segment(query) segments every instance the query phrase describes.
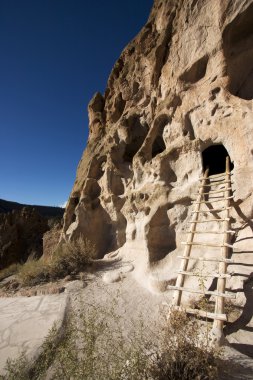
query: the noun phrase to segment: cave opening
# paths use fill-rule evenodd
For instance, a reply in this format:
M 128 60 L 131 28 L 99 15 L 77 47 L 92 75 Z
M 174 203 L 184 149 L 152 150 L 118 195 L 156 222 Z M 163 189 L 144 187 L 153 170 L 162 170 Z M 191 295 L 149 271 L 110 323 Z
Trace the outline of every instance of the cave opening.
M 128 135 L 128 141 L 125 146 L 125 150 L 123 156 L 123 160 L 127 162 L 132 163 L 134 157 L 141 147 L 145 139 L 148 132 L 148 126 L 145 122 L 141 122 L 140 118 L 138 115 L 134 114 L 124 121 L 124 125 L 127 131 Z
M 151 154 L 152 158 L 153 158 L 159 154 L 166 150 L 166 146 L 163 135 L 165 126 L 169 123 L 169 119 L 168 115 L 164 114 L 160 115 L 159 115 L 157 119 L 155 121 L 155 130 L 156 135 L 153 142 L 152 146 L 152 150 Z
M 191 67 L 180 76 L 180 80 L 181 80 L 186 83 L 190 83 L 193 84 L 197 82 L 205 76 L 208 62 L 208 57 L 206 56 L 204 56 L 193 64 Z
M 165 144 L 162 136 L 158 135 L 155 140 L 152 147 L 152 158 L 153 158 L 157 155 L 161 153 L 166 149 L 166 145 Z
M 236 96 L 242 99 L 249 100 L 253 100 L 253 4 L 250 4 L 242 13 L 238 14 L 232 22 L 225 27 L 223 34 L 223 47 L 227 68 L 227 72 L 229 79 L 229 84 L 228 89 L 232 95 Z
M 225 172 L 226 164 L 226 159 L 227 155 L 229 157 L 230 169 L 231 171 L 234 167 L 234 166 L 226 149 L 222 144 L 215 144 L 217 145 L 212 145 L 202 151 L 202 155 L 203 171 L 205 172 L 206 169 L 209 168 L 209 175 L 219 174 Z

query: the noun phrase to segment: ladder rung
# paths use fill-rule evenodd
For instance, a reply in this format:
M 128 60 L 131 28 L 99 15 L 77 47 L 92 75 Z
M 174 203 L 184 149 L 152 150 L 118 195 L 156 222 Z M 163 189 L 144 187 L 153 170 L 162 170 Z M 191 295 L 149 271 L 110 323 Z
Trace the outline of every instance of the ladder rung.
M 182 274 L 188 276 L 202 277 L 221 278 L 231 278 L 231 275 L 229 274 L 221 274 L 217 273 L 211 274 L 204 274 L 202 275 L 194 272 L 184 271 L 177 271 L 177 273 Z
M 228 200 L 233 198 L 233 196 L 229 196 L 231 197 L 223 197 L 219 199 L 215 198 L 212 201 L 212 198 L 207 201 L 192 201 L 192 204 L 197 204 L 210 203 L 219 202 L 224 200 Z
M 224 172 L 222 173 L 211 175 L 208 176 L 207 179 L 210 178 L 215 178 L 228 175 L 232 175 L 232 173 L 228 173 Z M 206 179 L 203 177 L 199 178 L 202 179 Z
M 198 211 L 194 211 L 190 212 L 193 214 L 196 213 L 200 213 L 215 212 L 219 212 L 231 209 L 231 207 L 225 207 L 227 208 L 215 209 L 210 209 Z
M 211 180 L 209 183 L 209 184 L 216 183 L 230 183 L 231 181 L 231 179 L 227 180 L 225 179 L 227 178 L 217 179 L 213 179 L 211 178 Z M 207 180 L 210 180 L 210 179 L 210 178 L 207 178 Z
M 222 247 L 226 247 L 233 248 L 233 245 L 231 245 L 227 243 L 216 245 L 218 244 L 213 244 L 198 242 L 181 242 L 182 245 L 195 245 L 211 247 L 218 247 L 216 248 Z
M 204 291 L 197 289 L 193 289 L 189 288 L 181 287 L 176 286 L 168 285 L 166 289 L 171 290 L 177 290 L 182 291 L 199 294 L 208 295 L 212 295 L 218 297 L 230 298 L 232 299 L 236 298 L 236 295 L 232 293 L 220 293 L 220 292 L 204 290 Z
M 227 321 L 227 317 L 226 314 L 220 314 L 208 312 L 203 310 L 188 308 L 183 308 L 179 306 L 177 306 L 173 307 L 177 310 L 181 310 L 184 311 L 189 314 L 197 315 L 197 316 L 206 318 L 216 320 Z
M 216 186 L 220 184 L 227 184 L 227 183 L 231 184 L 234 182 L 230 181 L 214 181 L 212 182 L 211 182 L 208 184 L 201 185 L 201 187 L 207 187 Z
M 212 262 L 224 262 L 229 264 L 230 263 L 234 263 L 236 262 L 232 259 L 216 258 L 204 258 L 200 257 L 202 258 L 189 257 L 181 256 L 176 256 L 179 258 L 187 260 L 203 261 Z
M 227 188 L 223 187 L 225 188 L 219 189 L 221 190 L 217 190 L 201 193 L 203 194 L 198 193 L 192 194 L 196 196 L 200 195 L 204 196 L 202 195 L 206 195 L 213 194 L 223 192 L 230 190 L 232 190 L 232 189 L 231 187 Z
M 221 222 L 224 221 L 228 221 L 231 219 L 229 218 L 225 218 L 223 219 L 212 219 L 200 221 L 199 220 L 197 221 L 190 221 L 186 223 L 205 223 L 215 221 Z
M 224 234 L 226 233 L 235 234 L 235 231 L 229 231 L 231 230 L 223 231 L 201 231 L 196 230 L 192 231 L 187 231 L 183 232 L 186 234 L 193 233 L 206 234 L 210 233 L 208 234 Z

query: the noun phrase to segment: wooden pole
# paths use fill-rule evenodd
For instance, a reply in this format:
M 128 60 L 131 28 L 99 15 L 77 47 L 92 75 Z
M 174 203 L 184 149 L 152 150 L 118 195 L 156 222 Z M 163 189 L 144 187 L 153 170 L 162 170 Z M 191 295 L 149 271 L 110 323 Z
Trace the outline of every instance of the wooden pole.
M 224 192 L 225 206 L 226 207 L 225 216 L 223 224 L 224 228 L 224 231 L 229 231 L 230 227 L 230 208 L 229 210 L 230 202 L 230 183 L 229 185 L 230 179 L 230 172 L 229 157 L 226 157 L 226 180 L 227 184 Z M 224 232 L 223 245 L 221 252 L 223 259 L 227 259 L 229 251 L 230 233 Z M 223 320 L 215 320 L 213 324 L 213 331 L 217 337 L 221 341 L 223 337 Z M 217 296 L 216 298 L 215 313 L 220 314 L 224 314 L 224 297 Z M 217 282 L 217 293 L 224 293 L 226 285 L 226 278 L 220 277 Z M 222 275 L 226 274 L 227 270 L 227 264 L 225 260 L 219 264 L 219 274 Z
M 188 264 L 188 260 L 187 259 L 190 255 L 192 247 L 192 245 L 188 244 L 185 248 L 182 260 L 181 259 L 180 271 L 187 271 Z M 192 243 L 193 241 L 196 228 L 196 224 L 198 219 L 199 214 L 195 213 L 191 222 L 191 225 L 190 230 L 188 236 L 187 243 Z M 206 182 L 206 180 L 208 176 L 209 169 L 206 169 L 203 179 L 201 181 L 200 189 L 199 194 L 197 198 L 197 202 L 200 202 L 201 200 L 202 195 L 204 191 L 204 186 Z M 178 306 L 180 306 L 182 294 L 182 290 L 175 290 L 173 298 L 173 305 Z M 185 276 L 184 274 L 179 274 L 177 278 L 176 285 L 176 287 L 182 288 L 184 284 L 184 280 Z M 200 203 L 196 203 L 196 210 L 194 211 L 199 211 L 200 207 Z

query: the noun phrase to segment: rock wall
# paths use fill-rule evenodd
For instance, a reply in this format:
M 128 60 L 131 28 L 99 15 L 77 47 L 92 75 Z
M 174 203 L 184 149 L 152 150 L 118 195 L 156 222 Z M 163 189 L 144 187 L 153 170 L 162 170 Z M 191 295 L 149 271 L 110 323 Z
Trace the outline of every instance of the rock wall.
M 89 118 L 89 136 L 87 146 L 79 163 L 75 182 L 65 212 L 62 239 L 74 239 L 80 235 L 88 237 L 97 247 L 99 259 L 111 252 L 134 262 L 137 278 L 150 288 L 157 288 L 163 281 L 168 282 L 175 278 L 179 263 L 177 257 L 183 251 L 180 242 L 184 240 L 192 210 L 191 202 L 198 187 L 198 179 L 203 170 L 202 151 L 214 144 L 222 144 L 226 149 L 234 166 L 233 173 L 234 206 L 232 212 L 233 227 L 236 231 L 237 247 L 246 252 L 238 258 L 245 266 L 230 268 L 238 273 L 228 287 L 242 286 L 246 276 L 253 273 L 252 217 L 253 159 L 253 0 L 181 0 L 155 0 L 147 23 L 133 41 L 125 48 L 110 74 L 105 94 L 96 93 L 88 106 Z
M 41 216 L 33 209 L 24 207 L 22 210 L 14 210 L 11 212 L 4 214 L 0 214 L 0 270 L 16 262 L 25 262 L 30 255 L 36 258 L 40 257 L 43 252 L 43 243 L 42 238 L 44 233 L 49 229 L 47 220 Z

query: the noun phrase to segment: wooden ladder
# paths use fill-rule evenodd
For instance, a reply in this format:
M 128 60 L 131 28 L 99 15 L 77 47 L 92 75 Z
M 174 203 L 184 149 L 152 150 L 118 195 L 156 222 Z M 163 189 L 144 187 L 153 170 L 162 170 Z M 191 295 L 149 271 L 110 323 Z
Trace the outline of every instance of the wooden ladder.
M 208 318 L 213 320 L 213 328 L 221 337 L 223 333 L 223 324 L 227 319 L 224 309 L 224 302 L 225 298 L 235 298 L 235 294 L 225 292 L 226 284 L 226 279 L 231 277 L 227 272 L 227 268 L 228 264 L 234 261 L 228 258 L 230 246 L 230 236 L 234 233 L 230 228 L 230 202 L 232 198 L 231 176 L 229 164 L 229 156 L 226 159 L 226 172 L 208 177 L 209 169 L 206 170 L 204 176 L 200 178 L 200 185 L 196 201 L 192 203 L 195 204 L 195 209 L 192 213 L 192 220 L 189 222 L 190 226 L 187 241 L 182 243 L 185 247 L 183 256 L 179 256 L 181 260 L 180 268 L 175 286 L 168 286 L 167 289 L 174 290 L 173 304 L 175 308 L 180 308 L 181 300 L 183 291 L 199 294 L 215 296 L 215 309 L 214 313 L 208 312 L 204 310 L 185 308 L 186 312 L 192 314 L 202 317 Z M 219 268 L 218 273 L 212 273 L 202 277 L 208 277 L 217 278 L 217 287 L 216 291 L 209 291 L 205 289 L 192 289 L 184 287 L 185 276 L 202 276 L 198 273 L 187 271 L 189 260 L 198 260 L 204 262 L 219 262 Z M 221 251 L 220 258 L 191 257 L 192 250 L 195 246 L 214 247 L 219 247 Z M 220 244 L 212 244 L 193 241 L 196 234 L 208 234 L 223 235 L 223 242 Z M 216 222 L 218 227 L 217 231 L 198 231 L 197 227 L 204 223 L 212 222 Z M 221 212 L 222 210 L 225 214 L 223 217 L 203 220 L 199 220 L 201 213 Z M 211 204 L 214 202 L 222 202 L 224 207 L 218 208 L 214 208 L 202 210 L 200 207 L 206 204 Z M 215 189 L 216 186 L 222 184 L 222 188 Z M 224 228 L 220 231 L 220 222 Z M 210 198 L 214 195 L 216 199 Z M 205 200 L 206 195 L 209 199 Z

